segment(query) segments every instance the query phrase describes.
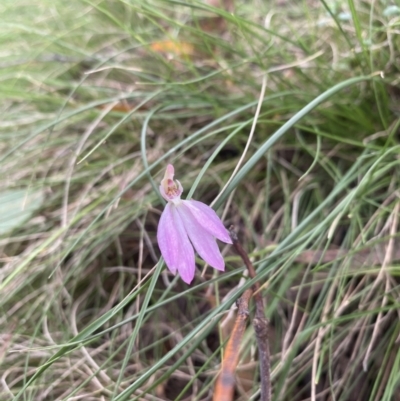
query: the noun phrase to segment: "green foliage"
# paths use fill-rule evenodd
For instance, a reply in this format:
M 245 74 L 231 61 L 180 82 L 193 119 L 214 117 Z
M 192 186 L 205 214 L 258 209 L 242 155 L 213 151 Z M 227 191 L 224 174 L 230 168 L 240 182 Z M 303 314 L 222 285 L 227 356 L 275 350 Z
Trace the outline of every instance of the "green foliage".
M 394 400 L 399 391 L 399 250 L 399 62 L 398 7 L 389 1 L 271 1 L 223 2 L 219 9 L 208 1 L 128 0 L 6 1 L 0 2 L 2 49 L 0 76 L 1 118 L 0 127 L 0 198 L 1 294 L 0 399 L 29 400 L 92 400 L 177 399 L 210 400 L 225 340 L 222 323 L 238 296 L 253 283 L 248 278 L 242 281 L 243 266 L 227 245 L 224 250 L 228 271 L 212 276 L 209 268 L 190 288 L 164 270 L 155 236 L 162 204 L 157 188 L 167 161 L 173 164 L 187 196 L 212 204 L 228 225 L 233 224 L 255 263 L 268 307 L 266 312 L 271 323 L 274 400 L 300 400 L 318 396 L 318 400 Z M 257 366 L 254 335 L 249 327 L 243 350 L 242 366 Z M 256 369 L 249 387 L 239 386 L 237 400 L 255 399 L 259 387 Z M 254 134 L 250 135 L 264 77 L 266 85 Z
M 8 190 L 0 194 L 0 235 L 4 235 L 13 229 L 19 226 L 31 217 L 34 212 L 38 209 L 43 201 L 43 194 L 40 192 L 35 192 L 23 190 Z

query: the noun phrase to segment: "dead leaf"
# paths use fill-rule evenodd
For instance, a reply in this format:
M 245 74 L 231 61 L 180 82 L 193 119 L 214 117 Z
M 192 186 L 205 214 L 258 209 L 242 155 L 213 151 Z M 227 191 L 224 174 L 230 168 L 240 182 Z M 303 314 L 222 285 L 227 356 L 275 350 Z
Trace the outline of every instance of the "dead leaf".
M 192 57 L 194 54 L 194 47 L 192 44 L 185 42 L 179 42 L 168 40 L 164 41 L 161 41 L 151 44 L 150 48 L 154 51 L 160 53 L 169 55 L 178 56 Z

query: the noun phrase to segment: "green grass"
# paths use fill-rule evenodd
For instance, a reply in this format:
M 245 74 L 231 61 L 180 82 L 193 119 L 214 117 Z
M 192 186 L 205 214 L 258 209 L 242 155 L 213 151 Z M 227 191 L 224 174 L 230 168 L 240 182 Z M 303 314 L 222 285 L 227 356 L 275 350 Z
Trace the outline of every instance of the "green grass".
M 20 1 L 3 0 L 0 5 L 2 48 L 0 62 L 0 205 L 0 378 L 0 400 L 211 400 L 226 338 L 223 323 L 238 297 L 253 281 L 241 278 L 245 268 L 229 246 L 221 246 L 226 259 L 227 271 L 219 275 L 208 268 L 202 277 L 203 262 L 198 258 L 198 271 L 191 287 L 171 275 L 161 260 L 155 234 L 163 203 L 157 189 L 167 162 L 173 164 L 187 196 L 213 205 L 227 226 L 233 224 L 256 266 L 271 325 L 273 400 L 399 401 L 400 275 L 399 228 L 400 127 L 399 89 L 400 5 L 390 1 L 237 1 L 232 10 L 201 1 L 124 0 Z M 258 399 L 259 383 L 254 332 L 248 326 L 239 367 L 251 373 L 251 382 L 237 387 L 236 400 Z M 264 77 L 266 85 L 259 115 L 255 117 Z M 255 120 L 254 136 L 249 135 Z

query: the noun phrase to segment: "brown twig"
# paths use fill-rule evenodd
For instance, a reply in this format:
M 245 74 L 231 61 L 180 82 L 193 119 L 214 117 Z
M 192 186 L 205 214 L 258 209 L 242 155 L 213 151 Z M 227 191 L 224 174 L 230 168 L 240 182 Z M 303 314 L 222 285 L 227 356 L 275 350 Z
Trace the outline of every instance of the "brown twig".
M 235 371 L 238 363 L 239 357 L 240 344 L 245 330 L 249 312 L 248 304 L 253 293 L 257 309 L 253 321 L 253 325 L 256 335 L 260 359 L 261 391 L 261 401 L 271 401 L 270 366 L 270 356 L 268 338 L 268 322 L 264 314 L 264 304 L 260 291 L 260 284 L 256 281 L 251 289 L 244 292 L 237 302 L 238 311 L 233 330 L 225 350 L 223 359 L 221 372 L 217 380 L 214 394 L 213 401 L 232 401 L 235 385 Z M 252 278 L 256 277 L 256 272 L 247 254 L 241 245 L 235 232 L 232 226 L 229 231 L 235 250 L 243 260 L 249 272 L 249 276 Z
M 262 296 L 260 292 L 260 285 L 257 280 L 252 287 L 254 292 L 254 296 L 256 307 L 255 317 L 253 320 L 253 325 L 255 332 L 258 346 L 260 362 L 261 392 L 261 401 L 271 401 L 270 362 L 270 357 L 268 333 L 268 321 L 265 316 L 264 312 L 265 308 Z M 232 225 L 229 230 L 230 236 L 233 242 L 234 248 L 245 264 L 251 278 L 256 278 L 256 273 L 254 267 L 245 251 L 239 241 L 236 233 Z
M 214 392 L 213 401 L 231 401 L 233 397 L 235 382 L 235 372 L 239 357 L 239 351 L 241 342 L 246 326 L 247 321 L 249 314 L 249 302 L 253 292 L 251 289 L 247 289 L 237 301 L 238 311 L 231 337 L 228 342 L 224 354 L 221 373 L 218 378 Z

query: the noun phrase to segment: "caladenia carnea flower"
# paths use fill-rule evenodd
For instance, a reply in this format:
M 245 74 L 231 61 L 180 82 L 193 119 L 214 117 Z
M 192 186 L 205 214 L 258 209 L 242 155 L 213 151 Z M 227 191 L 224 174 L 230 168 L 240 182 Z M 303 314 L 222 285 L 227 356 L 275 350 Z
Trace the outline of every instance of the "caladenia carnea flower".
M 157 238 L 160 250 L 167 266 L 173 274 L 179 273 L 181 277 L 186 283 L 191 284 L 195 274 L 195 259 L 194 248 L 204 261 L 218 270 L 224 271 L 225 264 L 215 239 L 228 243 L 232 243 L 228 232 L 213 209 L 201 202 L 193 200 L 184 200 L 180 199 L 183 189 L 179 181 L 173 181 L 174 169 L 173 165 L 168 165 L 160 187 L 161 196 L 168 202 L 161 216 L 158 227 Z

